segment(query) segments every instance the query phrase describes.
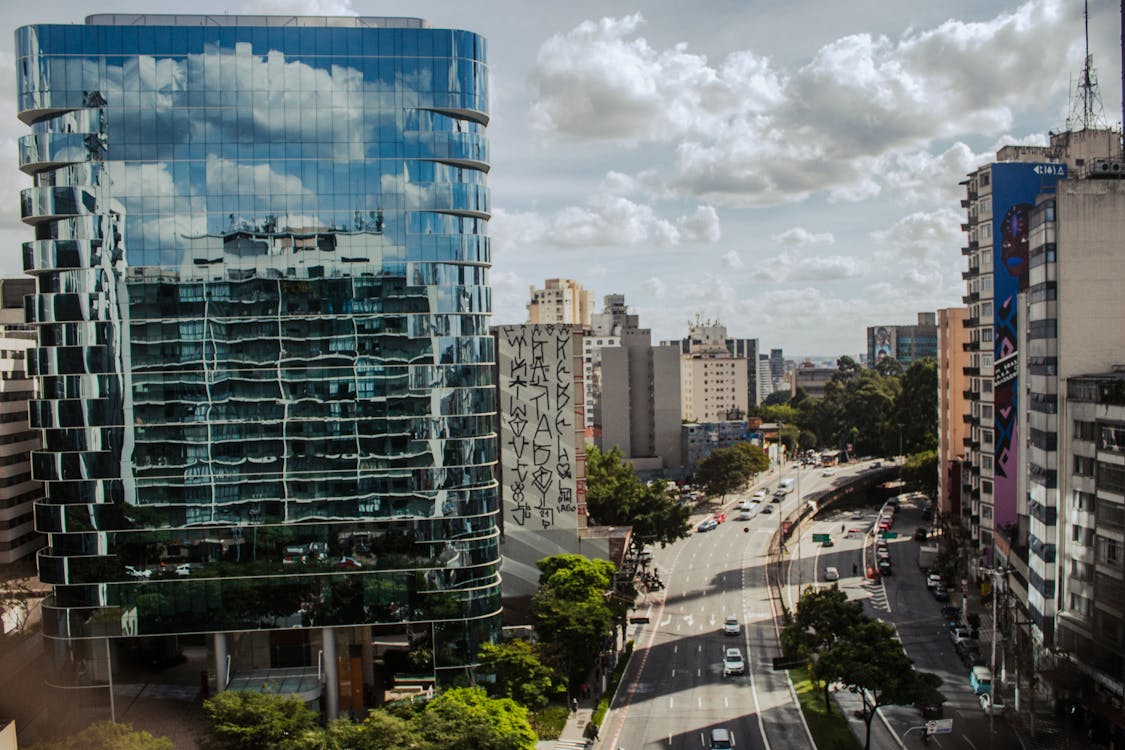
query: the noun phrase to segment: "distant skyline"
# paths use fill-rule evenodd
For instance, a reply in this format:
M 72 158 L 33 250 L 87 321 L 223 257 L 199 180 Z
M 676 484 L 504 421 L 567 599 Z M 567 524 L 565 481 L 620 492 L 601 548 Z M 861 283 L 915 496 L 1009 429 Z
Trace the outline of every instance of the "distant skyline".
M 0 183 L 0 274 L 20 274 L 20 244 L 32 234 L 19 220 L 19 190 L 31 182 L 16 170 L 16 140 L 28 131 L 15 117 L 13 30 L 28 23 L 79 23 L 92 12 L 325 14 L 419 16 L 436 26 L 466 28 L 486 35 L 492 85 L 491 160 L 494 314 L 495 325 L 525 321 L 528 289 L 554 277 L 574 278 L 593 293 L 598 311 L 606 294 L 619 293 L 657 340 L 682 338 L 695 314 L 721 321 L 733 337 L 760 339 L 762 351 L 782 347 L 787 357 L 859 355 L 868 325 L 914 323 L 918 312 L 961 305 L 962 178 L 1006 143 L 1046 144 L 1048 131 L 1063 129 L 1083 58 L 1082 3 L 1053 0 L 927 3 L 711 2 L 687 6 L 671 0 L 550 3 L 332 0 L 170 3 L 159 0 L 105 5 L 61 0 L 42 6 L 8 6 L 0 53 L 0 167 L 9 178 Z M 1090 43 L 1107 125 L 1121 127 L 1120 4 L 1091 1 Z

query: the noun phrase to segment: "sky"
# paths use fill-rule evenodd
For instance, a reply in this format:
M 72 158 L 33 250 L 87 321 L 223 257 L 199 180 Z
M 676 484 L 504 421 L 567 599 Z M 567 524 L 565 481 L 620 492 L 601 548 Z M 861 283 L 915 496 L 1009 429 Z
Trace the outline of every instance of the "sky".
M 867 325 L 914 324 L 918 312 L 962 305 L 962 178 L 1006 143 L 1046 144 L 1049 131 L 1064 130 L 1085 53 L 1081 1 L 944 0 L 941 4 L 919 0 L 700 0 L 570 0 L 566 3 L 507 0 L 385 0 L 196 0 L 187 7 L 181 2 L 116 0 L 109 6 L 62 0 L 39 6 L 5 0 L 0 43 L 0 234 L 0 274 L 21 274 L 20 245 L 31 233 L 19 220 L 19 190 L 31 184 L 16 168 L 16 142 L 27 130 L 16 118 L 13 29 L 30 23 L 80 23 L 91 12 L 167 12 L 409 16 L 426 18 L 434 27 L 469 29 L 487 37 L 491 90 L 491 164 L 494 324 L 525 322 L 529 290 L 550 278 L 573 278 L 593 293 L 599 311 L 604 295 L 619 293 L 657 340 L 682 338 L 695 317 L 724 323 L 730 336 L 759 339 L 763 351 L 781 347 L 788 357 L 863 353 Z M 1120 6 L 1116 0 L 1090 0 L 1090 46 L 1106 125 L 1121 128 Z

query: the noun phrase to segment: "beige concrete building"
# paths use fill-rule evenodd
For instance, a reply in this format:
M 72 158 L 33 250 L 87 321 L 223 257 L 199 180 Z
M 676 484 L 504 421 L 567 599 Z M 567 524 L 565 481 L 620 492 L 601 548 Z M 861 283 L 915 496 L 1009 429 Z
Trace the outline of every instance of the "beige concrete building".
M 35 293 L 35 281 L 29 277 L 0 278 L 0 564 L 11 564 L 28 558 L 44 544 L 44 538 L 35 531 L 33 514 L 35 501 L 43 497 L 42 483 L 31 481 L 30 451 L 40 448 L 39 432 L 31 430 L 28 420 L 28 403 L 34 396 L 34 383 L 27 373 L 27 352 L 36 345 L 34 332 L 25 324 L 23 297 Z
M 569 324 L 587 328 L 591 325 L 592 294 L 572 279 L 546 279 L 544 289 L 530 288 L 530 301 L 528 305 L 528 323 L 533 324 Z
M 961 490 L 965 440 L 969 434 L 965 416 L 968 410 L 967 390 L 968 385 L 964 370 L 968 365 L 968 331 L 965 324 L 968 314 L 968 307 L 941 309 L 937 311 L 937 329 L 938 351 L 937 362 L 939 427 L 938 432 L 938 507 L 943 523 L 959 523 L 961 512 Z
M 827 384 L 837 372 L 837 368 L 817 367 L 807 360 L 795 367 L 791 372 L 790 386 L 791 397 L 795 397 L 799 388 L 803 390 L 810 398 L 821 399 L 825 397 L 825 388 Z
M 703 423 L 745 419 L 750 405 L 757 403 L 757 357 L 758 343 L 756 339 L 728 339 L 726 327 L 717 321 L 705 320 L 698 316 L 690 325 L 688 338 L 678 341 L 662 342 L 667 346 L 678 347 L 680 352 L 681 416 L 685 420 Z

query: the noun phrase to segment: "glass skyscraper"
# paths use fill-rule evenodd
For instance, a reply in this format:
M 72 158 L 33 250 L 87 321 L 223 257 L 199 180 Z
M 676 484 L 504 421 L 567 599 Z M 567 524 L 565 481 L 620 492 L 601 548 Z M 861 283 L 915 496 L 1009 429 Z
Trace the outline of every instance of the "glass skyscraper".
M 432 671 L 439 683 L 467 678 L 479 644 L 497 638 L 500 606 L 493 338 L 489 337 L 487 79 L 484 39 L 470 32 L 434 29 L 416 18 L 94 15 L 83 25 L 31 25 L 17 31 L 19 117 L 31 130 L 20 142 L 20 165 L 35 181 L 22 195 L 22 218 L 35 232 L 23 248 L 24 269 L 38 280 L 26 312 L 40 339 L 28 362 L 42 389 L 29 415 L 45 446 L 33 454 L 33 474 L 46 488 L 35 522 L 50 540 L 39 556 L 40 576 L 55 589 L 44 606 L 43 627 L 53 668 L 48 684 L 67 707 L 105 704 L 114 666 L 132 646 L 207 635 L 213 681 L 220 690 L 241 676 L 284 669 L 327 676 L 325 686 L 296 690 L 337 712 L 337 680 L 359 660 L 366 685 L 376 663 L 392 671 L 391 651 L 433 652 Z

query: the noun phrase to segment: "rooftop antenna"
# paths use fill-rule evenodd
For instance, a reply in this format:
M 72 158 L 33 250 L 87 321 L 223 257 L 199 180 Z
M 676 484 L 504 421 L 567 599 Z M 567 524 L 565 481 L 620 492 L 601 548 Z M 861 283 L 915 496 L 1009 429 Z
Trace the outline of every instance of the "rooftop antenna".
M 1089 49 L 1089 23 L 1088 0 L 1084 0 L 1084 9 L 1085 58 L 1077 90 L 1071 104 L 1067 125 L 1068 131 L 1104 128 L 1104 112 L 1101 100 L 1100 91 L 1095 74 Z M 1125 0 L 1123 0 L 1123 8 L 1125 8 Z

